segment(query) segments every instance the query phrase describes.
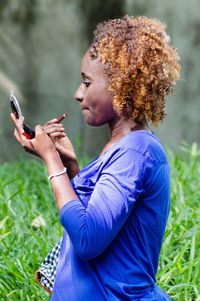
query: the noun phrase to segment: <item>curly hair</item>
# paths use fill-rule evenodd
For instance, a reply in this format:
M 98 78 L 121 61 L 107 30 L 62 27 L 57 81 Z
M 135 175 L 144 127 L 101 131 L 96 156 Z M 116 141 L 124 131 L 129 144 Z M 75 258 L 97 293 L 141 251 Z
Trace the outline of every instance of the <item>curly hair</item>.
M 108 89 L 113 92 L 113 106 L 116 112 L 125 119 L 134 118 L 134 120 L 140 121 L 145 117 L 156 126 L 166 117 L 165 108 L 166 95 L 172 93 L 174 85 L 179 78 L 180 66 L 178 63 L 179 57 L 177 53 L 177 49 L 169 45 L 170 39 L 165 30 L 165 25 L 158 20 L 141 17 L 134 18 L 127 15 L 120 19 L 114 19 L 99 24 L 94 34 L 94 39 L 89 49 L 89 52 L 92 59 L 99 57 L 105 68 L 104 70 L 108 77 Z

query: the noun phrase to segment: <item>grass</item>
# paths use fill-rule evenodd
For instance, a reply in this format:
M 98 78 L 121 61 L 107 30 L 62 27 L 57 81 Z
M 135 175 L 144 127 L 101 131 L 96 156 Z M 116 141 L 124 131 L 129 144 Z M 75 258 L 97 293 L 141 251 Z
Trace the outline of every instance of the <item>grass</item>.
M 36 284 L 34 277 L 34 273 L 48 252 L 54 245 L 62 234 L 62 230 L 59 224 L 59 216 L 55 204 L 51 188 L 47 180 L 46 173 L 44 166 L 35 161 L 25 161 L 21 160 L 10 164 L 6 163 L 1 166 L 0 171 L 1 176 L 0 183 L 0 280 L 0 300 L 48 300 L 48 294 Z M 45 218 L 47 225 L 46 229 L 41 226 L 37 231 L 31 226 L 32 220 L 41 214 Z
M 59 216 L 50 184 L 47 179 L 47 174 L 44 165 L 36 161 L 29 161 L 20 160 L 10 163 L 5 163 L 0 166 L 0 281 L 0 300 L 38 300 L 49 300 L 49 295 L 36 282 L 34 278 L 35 271 L 47 254 L 57 242 L 62 233 L 62 229 L 59 222 Z M 171 168 L 171 209 L 163 244 L 157 276 L 157 283 L 169 294 L 173 301 L 200 301 L 200 205 L 200 150 L 195 142 L 191 147 L 187 145 L 182 146 L 182 154 L 179 156 L 168 150 L 168 156 Z M 36 230 L 31 226 L 32 220 L 41 214 L 46 221 L 47 227 L 41 227 Z M 87 163 L 85 157 L 82 162 Z
M 168 151 L 168 156 L 171 168 L 171 209 L 168 221 L 161 254 L 159 269 L 157 274 L 158 284 L 166 290 L 173 300 L 186 301 L 200 300 L 200 215 L 200 151 L 196 143 L 195 143 L 190 147 L 186 144 L 181 147 L 182 151 L 182 156 L 175 155 L 170 151 Z

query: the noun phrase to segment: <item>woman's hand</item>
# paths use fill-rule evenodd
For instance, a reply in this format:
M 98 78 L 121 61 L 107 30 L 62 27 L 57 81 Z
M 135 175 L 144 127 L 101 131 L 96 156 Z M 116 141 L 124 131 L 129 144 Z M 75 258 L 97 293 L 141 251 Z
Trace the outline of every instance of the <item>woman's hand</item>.
M 51 138 L 51 140 L 59 154 L 61 158 L 64 165 L 65 166 L 66 166 L 68 170 L 68 174 L 70 178 L 74 177 L 80 170 L 78 164 L 75 152 L 71 142 L 65 133 L 63 125 L 61 124 L 56 123 L 58 119 L 53 119 L 49 121 L 43 126 L 45 133 Z
M 45 131 L 51 139 L 56 149 L 59 153 L 62 158 L 65 158 L 66 163 L 67 161 L 76 160 L 76 157 L 74 149 L 71 142 L 70 141 L 67 136 L 64 132 L 64 128 L 62 124 L 60 124 L 56 123 L 57 120 L 55 119 L 51 119 L 53 120 L 48 121 L 43 127 Z
M 12 112 L 11 117 L 11 118 L 15 127 L 14 135 L 17 140 L 27 152 L 37 155 L 45 161 L 49 160 L 48 159 L 49 154 L 56 153 L 56 150 L 54 144 L 46 133 L 42 126 L 39 125 L 35 127 L 35 138 L 30 140 L 26 138 L 23 134 L 24 133 L 23 126 L 22 126 L 24 118 L 17 119 L 13 113 Z
M 36 154 L 44 160 L 47 166 L 48 174 L 53 175 L 63 170 L 63 164 L 59 155 L 53 143 L 48 135 L 45 131 L 43 127 L 39 125 L 35 127 L 35 138 L 28 140 L 23 134 L 24 130 L 23 129 L 23 118 L 17 119 L 12 112 L 11 118 L 15 127 L 14 135 L 18 141 L 26 151 Z M 69 201 L 79 199 L 75 192 L 73 188 L 69 179 L 69 174 L 67 170 L 67 174 L 63 173 L 60 175 L 59 180 L 54 180 L 58 177 L 53 178 L 51 181 L 53 189 L 57 203 L 58 209 L 61 210 L 64 205 Z

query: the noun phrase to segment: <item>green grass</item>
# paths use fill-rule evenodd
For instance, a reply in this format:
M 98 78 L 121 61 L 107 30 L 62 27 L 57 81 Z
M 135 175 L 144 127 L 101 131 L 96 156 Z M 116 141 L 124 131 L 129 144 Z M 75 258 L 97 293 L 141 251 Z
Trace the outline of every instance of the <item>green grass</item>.
M 0 278 L 0 300 L 48 300 L 48 294 L 35 282 L 34 273 L 48 252 L 55 244 L 62 234 L 62 230 L 59 224 L 59 217 L 50 185 L 47 179 L 47 175 L 44 166 L 35 161 L 24 161 L 20 160 L 11 164 L 6 163 L 1 166 L 0 171 L 1 176 L 0 181 Z M 47 229 L 41 227 L 36 231 L 31 226 L 32 220 L 41 214 L 47 222 Z
M 57 242 L 62 233 L 62 229 L 59 220 L 59 215 L 44 165 L 36 161 L 29 161 L 20 160 L 10 163 L 5 163 L 0 166 L 0 284 L 0 300 L 49 300 L 49 295 L 36 282 L 34 278 L 34 273 L 46 255 Z M 200 300 L 200 188 L 200 151 L 194 142 L 192 147 L 186 146 L 182 147 L 183 151 L 180 156 L 174 154 L 168 149 L 168 156 L 171 168 L 171 209 L 161 253 L 159 267 L 157 275 L 157 281 L 160 286 L 168 292 L 173 301 L 187 301 Z M 31 226 L 32 220 L 41 214 L 47 223 L 46 229 L 42 227 L 36 230 Z M 87 163 L 85 157 L 82 162 Z
M 200 150 L 195 142 L 191 147 L 185 144 L 181 149 L 183 150 L 182 156 L 175 155 L 170 151 L 168 151 L 168 156 L 171 168 L 171 209 L 168 221 L 161 254 L 159 269 L 157 274 L 158 284 L 167 291 L 173 300 L 186 301 L 200 300 Z

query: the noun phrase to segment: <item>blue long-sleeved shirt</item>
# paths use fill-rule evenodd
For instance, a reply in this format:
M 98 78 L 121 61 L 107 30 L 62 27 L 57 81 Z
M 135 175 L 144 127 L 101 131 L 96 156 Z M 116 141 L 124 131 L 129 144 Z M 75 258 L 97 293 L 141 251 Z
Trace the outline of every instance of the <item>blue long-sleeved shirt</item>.
M 101 156 L 90 163 L 72 180 L 72 184 L 79 199 L 68 202 L 62 209 L 60 213 L 60 221 L 64 228 L 64 232 L 53 292 L 51 301 L 65 301 L 110 300 L 114 301 L 121 300 L 170 300 L 166 293 L 157 286 L 155 279 L 161 247 L 170 205 L 170 173 L 166 155 L 162 146 L 157 138 L 149 132 L 143 130 L 129 133 L 123 137 Z

